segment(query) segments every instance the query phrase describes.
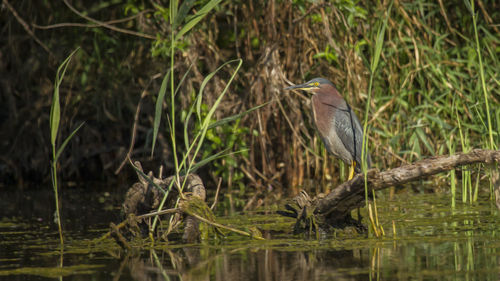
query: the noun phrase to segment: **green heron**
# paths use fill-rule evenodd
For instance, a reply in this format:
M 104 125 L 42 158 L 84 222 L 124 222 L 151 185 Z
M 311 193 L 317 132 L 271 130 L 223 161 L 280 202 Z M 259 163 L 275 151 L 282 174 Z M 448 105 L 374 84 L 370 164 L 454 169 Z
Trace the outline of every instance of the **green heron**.
M 309 91 L 313 92 L 312 101 L 313 117 L 315 125 L 320 135 L 327 150 L 332 154 L 350 165 L 349 175 L 348 180 L 352 179 L 354 172 L 361 173 L 361 159 L 363 136 L 363 130 L 359 120 L 351 108 L 338 92 L 333 83 L 323 78 L 315 78 L 305 83 L 285 88 L 285 90 L 297 89 Z M 371 159 L 369 153 L 366 153 L 366 160 L 367 168 L 371 168 Z

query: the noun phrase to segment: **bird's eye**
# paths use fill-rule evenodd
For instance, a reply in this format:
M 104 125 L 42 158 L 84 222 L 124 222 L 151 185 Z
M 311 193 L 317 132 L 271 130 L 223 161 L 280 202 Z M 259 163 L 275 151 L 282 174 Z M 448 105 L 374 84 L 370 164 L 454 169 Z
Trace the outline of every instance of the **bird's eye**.
M 314 85 L 315 86 L 319 86 L 319 82 L 315 82 Z

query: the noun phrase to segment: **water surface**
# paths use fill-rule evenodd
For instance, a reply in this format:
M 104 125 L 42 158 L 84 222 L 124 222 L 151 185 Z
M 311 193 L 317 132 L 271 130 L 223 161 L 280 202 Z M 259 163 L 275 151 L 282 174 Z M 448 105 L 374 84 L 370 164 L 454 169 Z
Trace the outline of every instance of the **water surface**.
M 220 218 L 222 222 L 242 229 L 255 226 L 261 229 L 267 241 L 258 241 L 232 234 L 218 243 L 210 242 L 183 246 L 180 242 L 136 245 L 132 251 L 124 251 L 110 239 L 97 243 L 92 242 L 108 231 L 110 221 L 119 222 L 120 195 L 114 198 L 105 192 L 68 191 L 63 196 L 63 223 L 65 230 L 65 249 L 61 252 L 57 233 L 53 221 L 52 194 L 41 192 L 21 192 L 5 193 L 3 198 L 10 198 L 0 203 L 0 280 L 245 280 L 496 280 L 500 280 L 500 248 L 498 211 L 486 197 L 474 205 L 458 203 L 452 210 L 449 195 L 425 194 L 397 195 L 392 201 L 381 196 L 377 201 L 379 218 L 386 234 L 385 238 L 376 238 L 369 235 L 333 235 L 319 241 L 289 234 L 293 221 L 276 215 L 271 211 L 261 211 Z

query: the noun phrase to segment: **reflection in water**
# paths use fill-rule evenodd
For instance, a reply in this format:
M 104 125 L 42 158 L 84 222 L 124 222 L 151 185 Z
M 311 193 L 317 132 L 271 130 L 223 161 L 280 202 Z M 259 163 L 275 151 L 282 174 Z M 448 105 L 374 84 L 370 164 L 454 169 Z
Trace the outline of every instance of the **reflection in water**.
M 131 278 L 138 281 L 167 280 L 261 280 L 317 280 L 323 277 L 334 278 L 338 280 L 367 280 L 369 274 L 361 269 L 365 268 L 359 254 L 360 250 L 349 250 L 329 251 L 325 250 L 311 251 L 286 251 L 269 249 L 265 250 L 240 249 L 226 250 L 228 249 L 217 250 L 207 247 L 188 247 L 174 250 L 152 250 L 145 256 L 125 257 L 122 263 L 127 264 Z M 120 277 L 125 273 L 121 271 L 115 277 Z M 353 252 L 358 252 L 357 256 Z

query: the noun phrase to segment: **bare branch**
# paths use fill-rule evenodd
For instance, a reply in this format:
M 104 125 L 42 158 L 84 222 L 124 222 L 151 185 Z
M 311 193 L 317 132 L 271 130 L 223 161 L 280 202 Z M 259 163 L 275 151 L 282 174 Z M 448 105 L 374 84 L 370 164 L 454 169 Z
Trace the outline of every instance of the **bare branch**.
M 7 0 L 3 0 L 4 5 L 9 9 L 16 19 L 23 27 L 30 36 L 50 55 L 54 57 L 56 57 L 54 55 L 48 47 L 39 39 L 38 38 L 30 28 L 28 24 L 21 18 L 17 12 L 10 4 Z
M 95 23 L 103 27 L 119 32 L 136 36 L 154 40 L 156 37 L 152 35 L 142 33 L 129 30 L 116 27 L 105 22 L 100 21 L 89 17 L 83 14 L 74 8 L 67 0 L 63 0 L 66 5 L 76 14 L 85 19 Z

